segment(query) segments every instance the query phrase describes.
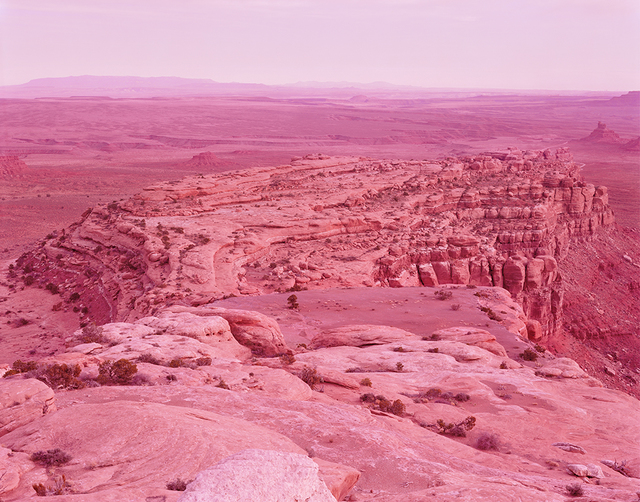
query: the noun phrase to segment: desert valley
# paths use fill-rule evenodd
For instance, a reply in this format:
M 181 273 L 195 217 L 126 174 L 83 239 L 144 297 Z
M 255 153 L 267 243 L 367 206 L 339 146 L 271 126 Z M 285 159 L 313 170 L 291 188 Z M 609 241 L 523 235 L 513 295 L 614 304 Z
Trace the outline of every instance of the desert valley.
M 53 495 L 60 501 L 399 501 L 637 501 L 640 494 L 640 93 L 578 93 L 435 91 L 405 88 L 214 86 L 187 82 L 55 79 L 0 89 L 0 386 L 0 501 L 9 502 Z

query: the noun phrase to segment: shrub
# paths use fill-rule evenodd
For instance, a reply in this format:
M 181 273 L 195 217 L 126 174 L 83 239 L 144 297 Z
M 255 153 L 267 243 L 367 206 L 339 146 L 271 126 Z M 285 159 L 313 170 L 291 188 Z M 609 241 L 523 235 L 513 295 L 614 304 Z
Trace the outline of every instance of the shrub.
M 500 369 L 508 369 L 508 366 L 506 361 L 502 361 L 500 365 Z
M 392 350 L 395 352 L 409 352 L 408 350 L 401 346 L 397 347 L 396 347 Z
M 84 388 L 85 384 L 77 378 L 81 374 L 81 369 L 80 365 L 69 366 L 66 364 L 59 364 L 55 363 L 47 367 L 38 378 L 46 383 L 54 389 L 79 389 Z
M 179 478 L 176 479 L 166 484 L 166 486 L 167 490 L 178 491 L 185 491 L 187 486 L 187 482 Z
M 197 358 L 195 362 L 197 366 L 210 366 L 212 363 L 212 358 L 210 357 L 200 357 L 202 358 Z
M 406 411 L 406 407 L 404 403 L 399 399 L 396 399 L 391 405 L 388 409 L 388 411 L 395 415 L 400 416 L 404 415 Z
M 59 289 L 57 285 L 56 285 L 51 282 L 50 282 L 46 284 L 45 288 L 53 294 L 57 294 L 59 293 Z
M 80 341 L 84 343 L 100 343 L 102 344 L 107 342 L 107 340 L 102 334 L 102 327 L 96 327 L 95 323 L 91 323 L 83 327 L 82 334 L 79 338 Z
M 6 372 L 3 377 L 8 377 L 16 374 L 29 372 L 30 371 L 35 371 L 37 368 L 37 362 L 33 361 L 24 362 L 20 360 L 16 360 L 12 365 L 12 369 Z
M 27 286 L 31 286 L 35 281 L 35 279 L 33 276 L 29 275 L 26 275 L 23 280 L 25 285 Z
M 316 369 L 305 366 L 300 373 L 299 377 L 313 389 L 315 385 L 322 382 L 322 378 L 318 374 Z
M 139 362 L 157 365 L 162 365 L 162 362 L 154 356 L 148 353 L 143 353 L 138 357 L 137 361 Z
M 42 450 L 36 452 L 32 454 L 30 458 L 33 462 L 47 467 L 52 466 L 60 466 L 65 464 L 69 462 L 72 458 L 72 457 L 58 448 L 55 449 L 47 450 L 46 451 Z
M 299 305 L 297 296 L 294 293 L 287 298 L 288 306 L 288 308 L 293 310 L 297 310 L 299 309 Z
M 283 354 L 280 356 L 280 360 L 283 365 L 289 365 L 293 364 L 296 360 L 294 355 L 293 354 L 289 352 L 290 353 Z
M 443 301 L 447 300 L 452 298 L 453 294 L 453 292 L 449 290 L 438 290 L 434 292 L 436 299 Z
M 574 497 L 579 497 L 584 495 L 584 490 L 581 484 L 577 483 L 572 483 L 574 484 L 568 485 L 566 486 L 566 490 L 568 495 Z
M 360 381 L 360 385 L 370 387 L 372 387 L 372 381 L 368 378 L 364 378 Z
M 459 402 L 465 402 L 469 400 L 470 400 L 470 396 L 468 394 L 464 393 L 459 393 L 454 396 L 454 399 Z
M 429 388 L 424 394 L 423 392 L 423 397 L 425 397 L 429 399 L 434 399 L 441 396 L 442 392 L 441 389 L 437 388 Z
M 444 420 L 440 419 L 437 422 L 438 433 L 458 437 L 466 437 L 466 431 L 472 430 L 475 425 L 476 420 L 474 416 L 469 416 L 462 421 L 458 423 L 446 423 Z
M 105 385 L 111 384 L 122 385 L 126 385 L 130 383 L 133 377 L 137 372 L 137 366 L 133 363 L 125 359 L 121 359 L 114 362 L 108 360 L 100 364 L 99 369 L 98 383 Z
M 399 362 L 397 362 L 396 365 L 396 371 L 398 372 L 402 372 L 404 368 L 404 367 L 403 363 Z
M 168 364 L 169 367 L 174 368 L 178 368 L 183 366 L 184 365 L 182 359 L 178 358 L 174 358 L 176 359 L 172 359 Z
M 528 348 L 518 355 L 524 360 L 527 361 L 533 361 L 535 362 L 538 358 L 538 354 L 533 350 L 529 348 Z
M 542 353 L 543 353 L 547 350 L 546 349 L 538 344 L 535 344 L 534 348 L 537 352 Z
M 228 384 L 223 380 L 225 379 L 220 379 L 219 383 L 216 386 L 216 387 L 227 390 L 230 390 L 230 388 Z
M 480 434 L 476 441 L 476 448 L 483 451 L 492 450 L 499 450 L 499 444 L 498 435 L 491 433 L 485 433 Z
M 71 302 L 75 302 L 79 300 L 80 298 L 80 294 L 77 292 L 75 292 L 70 295 L 69 300 Z
M 376 397 L 374 394 L 370 393 L 365 393 L 360 396 L 360 401 L 365 402 L 370 402 L 372 403 L 376 401 Z
M 456 311 L 457 311 L 461 308 L 461 304 L 457 303 L 451 305 L 451 310 Z
M 63 474 L 62 476 L 56 477 L 54 486 L 47 486 L 41 483 L 35 483 L 31 485 L 35 491 L 37 496 L 49 496 L 62 495 L 69 492 L 70 484 L 66 480 L 66 478 Z

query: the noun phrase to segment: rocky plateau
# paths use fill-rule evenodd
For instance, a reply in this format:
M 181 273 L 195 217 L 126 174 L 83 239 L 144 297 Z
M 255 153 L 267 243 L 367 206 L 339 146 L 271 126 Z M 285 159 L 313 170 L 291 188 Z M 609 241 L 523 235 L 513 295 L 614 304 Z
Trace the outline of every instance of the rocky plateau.
M 18 258 L 4 263 L 2 290 L 13 339 L 36 340 L 34 327 L 57 325 L 58 335 L 40 336 L 42 342 L 17 363 L 2 365 L 0 384 L 0 498 L 7 502 L 54 494 L 61 501 L 384 501 L 563 501 L 579 493 L 587 500 L 632 502 L 640 497 L 640 409 L 638 402 L 640 251 L 636 233 L 617 227 L 605 187 L 587 183 L 567 147 L 540 151 L 512 149 L 430 161 L 377 159 L 316 154 L 293 158 L 289 164 L 193 176 L 152 185 L 128 199 L 88 208 L 74 224 L 50 234 Z M 597 289 L 614 299 L 605 312 L 589 294 Z M 26 313 L 14 306 L 26 298 L 38 306 Z M 2 169 L 12 177 L 20 166 L 12 159 Z M 217 162 L 213 154 L 200 154 L 194 164 Z

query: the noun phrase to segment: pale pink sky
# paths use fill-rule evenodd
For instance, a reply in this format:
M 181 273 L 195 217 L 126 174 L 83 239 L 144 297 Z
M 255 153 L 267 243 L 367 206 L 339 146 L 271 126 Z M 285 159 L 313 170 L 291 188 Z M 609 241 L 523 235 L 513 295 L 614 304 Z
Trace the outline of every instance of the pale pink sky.
M 34 78 L 86 75 L 174 76 L 211 79 L 221 82 L 246 82 L 281 84 L 308 81 L 386 82 L 431 87 L 628 91 L 640 89 L 640 0 L 0 0 L 0 85 L 20 84 Z

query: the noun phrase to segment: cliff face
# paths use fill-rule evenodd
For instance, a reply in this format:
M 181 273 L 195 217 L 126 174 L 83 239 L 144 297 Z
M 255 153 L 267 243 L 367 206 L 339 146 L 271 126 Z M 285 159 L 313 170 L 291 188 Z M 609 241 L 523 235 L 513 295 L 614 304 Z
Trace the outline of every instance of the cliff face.
M 331 158 L 319 155 L 292 160 L 291 165 L 188 178 L 151 187 L 131 199 L 86 211 L 81 220 L 59 235 L 51 235 L 36 249 L 16 262 L 23 275 L 59 288 L 65 298 L 77 293 L 77 310 L 98 323 L 134 319 L 151 313 L 159 306 L 174 303 L 199 304 L 222 296 L 266 293 L 291 289 L 368 286 L 394 287 L 457 284 L 505 287 L 520 304 L 531 321 L 526 336 L 539 341 L 554 335 L 561 325 L 564 284 L 557 263 L 568 254 L 572 240 L 590 238 L 599 228 L 610 226 L 614 220 L 605 187 L 595 187 L 581 181 L 578 167 L 567 150 L 552 152 L 509 152 L 439 161 L 379 161 L 361 158 Z

